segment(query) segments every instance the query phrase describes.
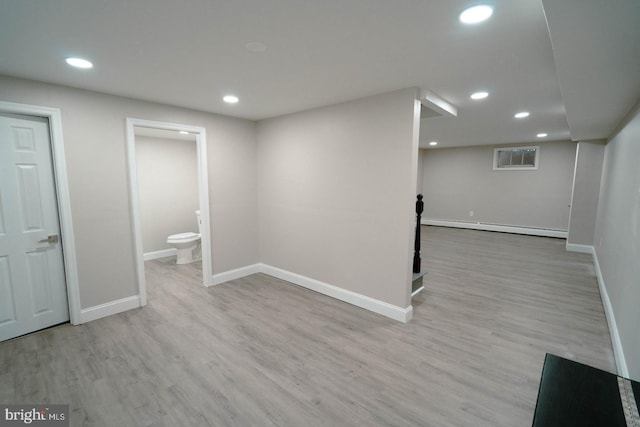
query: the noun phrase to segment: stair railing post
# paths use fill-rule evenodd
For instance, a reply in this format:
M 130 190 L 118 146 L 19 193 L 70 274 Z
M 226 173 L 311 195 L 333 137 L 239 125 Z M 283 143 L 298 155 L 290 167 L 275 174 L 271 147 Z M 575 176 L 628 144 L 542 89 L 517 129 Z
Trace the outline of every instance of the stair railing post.
M 415 233 L 414 251 L 413 264 L 413 273 L 420 273 L 421 269 L 420 247 L 421 233 L 420 235 L 421 227 L 421 216 L 424 208 L 423 195 L 418 193 L 415 208 L 417 221 Z

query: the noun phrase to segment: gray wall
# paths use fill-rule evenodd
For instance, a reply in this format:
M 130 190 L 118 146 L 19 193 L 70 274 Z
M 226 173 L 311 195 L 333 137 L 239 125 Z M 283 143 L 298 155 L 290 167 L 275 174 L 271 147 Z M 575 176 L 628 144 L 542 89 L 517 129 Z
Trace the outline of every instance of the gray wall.
M 630 376 L 636 380 L 640 380 L 640 334 L 638 330 L 640 323 L 640 152 L 640 110 L 637 106 L 623 129 L 606 145 L 595 237 L 595 248 L 607 294 L 613 311 Z
M 414 226 L 413 222 L 417 171 L 419 110 L 416 103 L 417 89 L 408 89 L 264 121 L 258 124 L 259 153 L 258 172 L 259 184 L 260 258 L 262 262 L 404 308 L 410 305 L 411 253 Z
M 133 240 L 128 191 L 126 151 L 126 117 L 169 122 L 205 127 L 207 133 L 212 240 L 212 258 L 214 273 L 258 263 L 256 181 L 256 152 L 255 124 L 251 122 L 169 106 L 7 77 L 0 75 L 0 98 L 5 101 L 59 108 L 61 112 L 77 254 L 81 307 L 86 308 L 124 298 L 137 294 L 133 252 Z
M 199 208 L 198 191 L 197 147 L 195 141 L 137 136 L 135 141 L 140 214 L 144 253 L 171 248 L 166 242 L 167 237 L 172 234 L 188 232 L 198 232 L 198 227 L 195 210 Z
M 423 193 L 425 197 L 425 212 L 422 218 L 455 221 L 466 221 L 559 230 L 567 230 L 575 159 L 576 144 L 571 142 L 546 142 L 537 144 L 517 144 L 513 146 L 540 145 L 539 169 L 528 171 L 493 171 L 493 160 L 494 146 L 481 146 L 453 148 L 426 149 L 423 159 Z M 471 218 L 470 210 L 475 214 Z
M 593 246 L 593 240 L 595 229 L 600 188 L 602 168 L 604 153 L 604 141 L 591 141 L 587 142 L 578 142 L 572 201 L 571 206 L 568 237 L 566 242 L 570 244 Z

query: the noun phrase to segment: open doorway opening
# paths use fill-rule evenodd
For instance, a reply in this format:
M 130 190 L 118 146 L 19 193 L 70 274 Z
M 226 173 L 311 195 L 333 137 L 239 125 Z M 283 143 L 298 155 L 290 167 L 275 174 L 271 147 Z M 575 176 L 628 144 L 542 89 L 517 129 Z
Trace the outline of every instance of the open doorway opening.
M 206 142 L 206 130 L 202 127 L 127 118 L 127 144 L 129 175 L 129 181 L 137 276 L 141 305 L 145 305 L 147 300 L 145 270 L 144 266 L 145 258 L 151 259 L 155 256 L 173 255 L 181 250 L 172 245 L 166 246 L 166 239 L 170 236 L 200 232 L 200 248 L 195 250 L 194 256 L 202 259 L 202 282 L 204 286 L 210 286 L 212 278 L 208 188 Z M 181 192 L 176 193 L 175 205 L 180 207 L 170 213 L 157 211 L 157 215 L 183 216 L 182 224 L 179 220 L 171 225 L 155 220 L 153 224 L 145 223 L 146 229 L 156 229 L 156 233 L 167 234 L 166 236 L 145 236 L 143 224 L 144 217 L 149 218 L 149 209 L 153 209 L 153 203 L 149 204 L 148 193 L 141 195 L 141 185 L 145 179 L 140 176 L 141 168 L 146 168 L 152 159 L 146 158 L 144 165 L 138 162 L 138 148 L 145 146 L 144 150 L 148 151 L 148 143 L 155 139 L 172 140 L 169 144 L 195 144 L 195 165 L 197 165 L 197 172 L 194 177 L 198 193 L 190 196 L 194 189 L 186 188 Z M 191 185 L 188 177 L 176 170 L 166 169 L 167 179 L 180 178 L 182 185 Z M 178 150 L 176 156 L 189 156 L 189 147 L 185 145 Z M 161 239 L 165 239 L 165 247 L 157 246 Z M 188 218 L 183 211 L 190 211 Z M 169 229 L 174 230 L 167 235 Z

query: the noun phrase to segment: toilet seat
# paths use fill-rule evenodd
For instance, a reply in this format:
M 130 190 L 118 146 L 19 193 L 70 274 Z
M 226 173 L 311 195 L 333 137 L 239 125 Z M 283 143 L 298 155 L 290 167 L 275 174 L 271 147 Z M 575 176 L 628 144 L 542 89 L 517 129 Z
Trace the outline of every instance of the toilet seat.
M 187 232 L 185 233 L 180 233 L 168 236 L 167 243 L 184 243 L 193 242 L 201 238 L 201 236 L 199 233 Z

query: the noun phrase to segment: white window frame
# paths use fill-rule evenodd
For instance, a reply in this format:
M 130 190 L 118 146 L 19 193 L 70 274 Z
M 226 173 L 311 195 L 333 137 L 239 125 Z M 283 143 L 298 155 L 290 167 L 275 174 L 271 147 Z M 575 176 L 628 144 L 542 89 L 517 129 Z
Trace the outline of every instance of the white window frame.
M 539 158 L 540 146 L 520 146 L 516 147 L 500 147 L 494 148 L 493 159 L 493 171 L 502 171 L 525 170 L 529 171 L 534 170 L 538 170 L 539 166 Z M 525 150 L 528 149 L 535 149 L 535 155 L 534 166 L 524 166 L 502 167 L 498 167 L 498 160 L 500 151 L 506 151 Z

